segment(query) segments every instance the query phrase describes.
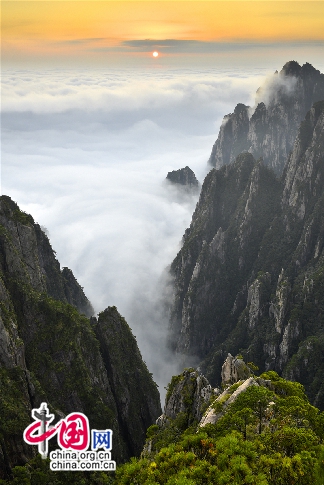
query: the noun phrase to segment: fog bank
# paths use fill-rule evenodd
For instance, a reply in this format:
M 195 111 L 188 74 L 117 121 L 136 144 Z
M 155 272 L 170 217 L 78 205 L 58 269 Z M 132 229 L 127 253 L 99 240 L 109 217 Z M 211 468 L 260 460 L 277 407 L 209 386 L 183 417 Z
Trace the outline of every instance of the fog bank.
M 180 196 L 164 183 L 167 172 L 189 165 L 201 183 L 207 171 L 207 161 L 224 115 L 232 111 L 238 102 L 254 104 L 254 94 L 265 74 L 264 70 L 252 70 L 240 77 L 237 71 L 209 69 L 201 72 L 188 70 L 142 71 L 53 71 L 39 72 L 10 70 L 2 74 L 2 193 L 9 195 L 40 224 L 47 228 L 52 245 L 62 266 L 71 268 L 98 313 L 113 304 L 126 319 L 136 336 L 142 355 L 160 388 L 161 395 L 172 374 L 181 370 L 166 348 L 167 321 L 162 311 L 161 297 L 165 287 L 165 269 L 176 255 L 185 229 L 190 221 L 198 196 Z

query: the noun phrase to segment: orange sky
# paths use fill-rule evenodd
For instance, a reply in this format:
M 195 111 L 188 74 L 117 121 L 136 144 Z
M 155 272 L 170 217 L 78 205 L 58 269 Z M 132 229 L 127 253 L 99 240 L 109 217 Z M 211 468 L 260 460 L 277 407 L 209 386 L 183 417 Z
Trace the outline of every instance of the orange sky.
M 192 40 L 208 42 L 220 41 L 225 42 L 239 41 L 268 42 L 306 40 L 311 41 L 324 40 L 324 1 L 318 1 L 183 1 L 28 1 L 2 1 L 2 60 L 25 58 L 35 59 L 39 58 L 84 56 L 117 55 L 143 55 L 146 46 L 124 45 L 123 41 L 135 41 L 149 39 L 159 39 Z M 172 47 L 168 47 L 165 55 L 172 55 Z M 149 45 L 146 50 L 151 50 Z

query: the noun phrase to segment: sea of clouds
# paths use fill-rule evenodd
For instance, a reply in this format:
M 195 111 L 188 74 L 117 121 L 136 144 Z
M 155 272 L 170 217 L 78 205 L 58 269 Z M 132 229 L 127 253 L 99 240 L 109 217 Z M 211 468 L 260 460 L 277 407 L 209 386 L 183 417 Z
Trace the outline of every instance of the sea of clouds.
M 50 241 L 62 266 L 71 268 L 97 312 L 115 304 L 135 334 L 144 359 L 164 395 L 164 387 L 172 375 L 180 370 L 179 365 L 166 349 L 167 321 L 160 305 L 167 278 L 165 270 L 177 254 L 185 228 L 189 225 L 198 196 L 183 196 L 164 182 L 168 171 L 190 166 L 201 183 L 208 170 L 207 162 L 224 115 L 232 111 L 239 101 L 253 106 L 255 92 L 267 73 L 262 69 L 245 72 L 210 69 L 204 71 L 148 69 L 139 71 L 126 70 L 49 70 L 45 71 L 9 70 L 2 74 L 2 193 L 8 195 L 48 231 Z

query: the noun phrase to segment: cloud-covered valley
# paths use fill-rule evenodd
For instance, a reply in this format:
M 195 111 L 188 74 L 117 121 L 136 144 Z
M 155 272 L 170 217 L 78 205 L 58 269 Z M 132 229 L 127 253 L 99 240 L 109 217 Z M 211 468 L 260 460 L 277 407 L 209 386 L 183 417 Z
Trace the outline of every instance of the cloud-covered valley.
M 137 338 L 143 357 L 163 392 L 163 387 L 177 369 L 177 364 L 169 357 L 165 344 L 167 325 L 159 304 L 164 285 L 163 272 L 177 253 L 183 232 L 190 222 L 197 196 L 183 198 L 163 182 L 168 171 L 190 165 L 201 183 L 207 171 L 207 161 L 224 115 L 232 111 L 238 102 L 253 104 L 255 92 L 264 76 L 264 71 L 251 71 L 240 78 L 237 72 L 208 69 L 204 72 L 153 69 L 145 71 L 126 70 L 120 71 L 5 71 L 2 77 L 2 193 L 9 195 L 40 224 L 47 228 L 52 245 L 62 266 L 70 267 L 98 312 L 114 304 L 128 322 Z

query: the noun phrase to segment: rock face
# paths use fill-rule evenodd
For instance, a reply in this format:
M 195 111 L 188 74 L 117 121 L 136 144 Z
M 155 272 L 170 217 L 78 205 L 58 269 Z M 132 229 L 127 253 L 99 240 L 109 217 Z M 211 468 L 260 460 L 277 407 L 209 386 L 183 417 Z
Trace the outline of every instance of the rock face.
M 194 421 L 199 422 L 202 417 L 204 409 L 204 404 L 208 403 L 211 398 L 215 393 L 215 391 L 211 386 L 206 378 L 196 370 L 192 368 L 183 370 L 185 371 L 181 374 L 173 377 L 167 389 L 167 393 L 165 401 L 164 413 L 158 418 L 157 423 L 160 426 L 165 426 L 169 420 L 173 420 L 182 413 L 185 417 L 186 421 L 186 426 L 188 426 Z
M 312 403 L 324 409 L 324 386 L 319 376 L 324 372 L 323 363 L 324 242 L 324 101 L 319 101 L 313 105 L 300 125 L 281 180 L 261 160 L 256 161 L 251 153 L 244 152 L 232 163 L 210 171 L 203 184 L 199 200 L 189 228 L 185 231 L 182 248 L 171 265 L 171 272 L 174 282 L 174 296 L 170 321 L 170 345 L 178 354 L 199 356 L 202 370 L 213 386 L 218 384 L 222 364 L 229 351 L 233 355 L 240 352 L 246 360 L 254 362 L 263 370 L 274 370 L 291 379 L 298 379 L 304 384 Z M 300 71 L 294 63 L 285 66 L 285 77 Z M 310 83 L 317 92 L 311 81 L 313 69 L 308 67 Z M 307 79 L 302 76 L 304 87 Z
M 126 323 L 115 308 L 109 308 L 99 315 L 98 321 L 92 316 L 91 321 L 84 315 L 93 313 L 92 307 L 70 270 L 65 268 L 61 271 L 47 237 L 29 215 L 23 213 L 9 197 L 1 196 L 0 201 L 0 405 L 1 412 L 0 429 L 0 478 L 10 476 L 13 467 L 27 462 L 36 452 L 35 447 L 25 445 L 22 438 L 23 429 L 31 422 L 31 410 L 45 400 L 57 417 L 76 411 L 84 412 L 88 417 L 92 429 L 113 429 L 113 456 L 119 463 L 140 452 L 144 442 L 146 429 L 161 413 L 159 394 L 150 374 L 141 358 L 135 339 Z
M 248 366 L 244 362 L 241 358 L 234 357 L 229 353 L 222 367 L 221 373 L 222 381 L 223 385 L 236 383 L 237 381 L 242 380 L 248 379 L 250 376 L 250 370 Z
M 249 130 L 249 107 L 240 103 L 235 107 L 234 112 L 225 116 L 219 132 L 218 138 L 213 147 L 209 162 L 213 166 L 217 168 L 228 164 L 236 158 L 238 154 L 242 153 L 243 151 L 247 151 L 247 138 Z
M 261 242 L 275 212 L 280 208 L 280 183 L 276 178 L 263 164 L 255 161 L 251 154 L 245 153 L 238 156 L 234 164 L 222 167 L 219 171 L 213 169 L 206 177 L 198 203 L 190 226 L 184 234 L 182 248 L 171 265 L 171 274 L 174 279 L 175 297 L 171 312 L 172 344 L 177 353 L 194 354 L 202 358 L 218 344 L 224 341 L 228 335 L 229 327 L 223 324 L 229 318 L 232 326 L 238 312 L 242 311 L 246 302 L 247 282 L 253 268 L 254 261 L 257 256 Z M 222 355 L 221 362 L 226 357 Z
M 183 373 L 173 377 L 167 388 L 167 393 L 165 401 L 164 412 L 157 420 L 156 422 L 160 429 L 165 429 L 175 420 L 179 419 L 181 414 L 186 419 L 181 421 L 181 426 L 186 428 L 195 423 L 200 428 L 210 424 L 215 424 L 225 413 L 228 406 L 234 403 L 239 396 L 252 386 L 272 388 L 271 381 L 255 376 L 251 376 L 251 371 L 243 359 L 228 354 L 228 355 L 222 367 L 222 383 L 223 393 L 218 388 L 213 389 L 207 378 L 198 371 L 192 368 L 185 369 Z M 150 452 L 150 447 L 148 442 L 143 452 Z
M 127 448 L 127 456 L 138 456 L 142 450 L 146 435 L 146 430 L 160 413 L 159 393 L 142 358 L 136 342 L 126 321 L 120 315 L 115 307 L 109 307 L 104 311 L 100 313 L 97 321 L 93 318 L 92 323 L 100 345 L 101 354 L 106 368 L 109 382 L 116 405 L 119 428 Z
M 168 172 L 166 179 L 173 184 L 176 184 L 184 187 L 188 190 L 193 191 L 198 191 L 199 187 L 199 183 L 193 171 L 187 166 L 181 169 L 172 171 L 173 172 Z
M 245 392 L 249 387 L 254 386 L 259 386 L 260 380 L 262 383 L 262 380 L 249 377 L 249 378 L 240 382 L 238 388 L 232 393 L 230 388 L 225 389 L 216 399 L 204 414 L 199 424 L 200 429 L 208 424 L 214 424 L 223 416 L 226 411 L 227 406 L 233 403 L 240 394 Z M 222 405 L 221 409 L 217 410 L 217 403 Z
M 257 91 L 256 100 L 256 106 L 253 110 L 242 104 L 238 104 L 233 113 L 225 116 L 217 139 L 213 147 L 209 162 L 214 167 L 219 168 L 232 162 L 242 151 L 248 151 L 257 159 L 262 156 L 265 165 L 269 166 L 277 173 L 281 173 L 294 143 L 300 123 L 315 102 L 324 99 L 324 75 L 307 63 L 301 66 L 296 61 L 289 61 L 279 73 L 275 73 L 272 78 Z
M 82 288 L 77 281 L 74 276 L 71 270 L 64 266 L 61 272 L 64 282 L 64 291 L 67 302 L 72 305 L 76 307 L 80 313 L 84 314 L 89 317 L 94 314 L 94 310 L 91 304 L 85 295 Z
M 31 285 L 34 290 L 42 292 L 55 299 L 73 305 L 79 312 L 89 316 L 93 315 L 94 311 L 91 304 L 84 294 L 83 290 L 76 280 L 71 270 L 67 268 L 60 269 L 60 265 L 55 256 L 47 236 L 41 229 L 39 225 L 34 223 L 33 217 L 21 211 L 16 203 L 6 196 L 2 196 L 0 200 L 0 222 L 2 229 L 2 234 L 7 237 L 2 237 L 2 252 L 1 271 L 11 277 Z

